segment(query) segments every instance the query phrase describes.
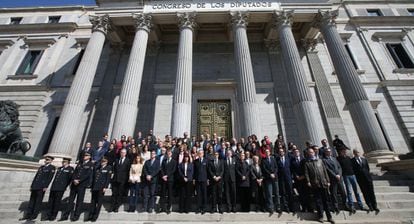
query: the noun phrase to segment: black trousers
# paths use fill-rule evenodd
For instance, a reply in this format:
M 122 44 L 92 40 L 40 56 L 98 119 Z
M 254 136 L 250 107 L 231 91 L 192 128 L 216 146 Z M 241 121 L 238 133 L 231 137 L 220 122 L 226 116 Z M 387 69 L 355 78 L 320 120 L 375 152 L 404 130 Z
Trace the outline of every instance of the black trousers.
M 203 211 L 206 209 L 207 199 L 207 182 L 205 181 L 196 181 L 196 185 L 197 199 L 197 205 L 198 209 Z
M 244 212 L 249 212 L 250 210 L 250 203 L 251 195 L 250 188 L 248 187 L 240 187 L 237 189 L 239 189 L 238 193 L 239 195 L 241 207 L 241 211 Z
M 259 186 L 255 179 L 254 181 L 256 181 L 253 183 L 251 188 L 252 192 L 252 201 L 255 205 L 257 210 L 258 209 L 263 209 L 264 207 L 263 187 L 263 185 Z
M 224 181 L 224 189 L 225 193 L 226 203 L 228 209 L 235 209 L 236 205 L 236 183 L 231 181 Z
M 62 196 L 63 198 L 64 191 L 50 191 L 50 193 L 48 203 L 49 210 L 47 215 L 49 219 L 51 218 L 55 219 L 61 206 Z
M 211 203 L 212 210 L 214 213 L 217 207 L 221 212 L 222 202 L 222 184 L 221 180 L 217 182 L 215 180 L 211 180 L 211 186 L 210 184 L 211 190 L 211 194 L 212 198 Z
M 161 192 L 161 208 L 166 210 L 169 211 L 170 211 L 172 204 L 173 197 L 174 193 L 174 186 L 175 186 L 173 181 L 162 181 Z
M 346 195 L 342 182 L 343 181 L 339 182 L 336 180 L 330 180 L 330 185 L 329 189 L 330 191 L 330 195 L 331 201 L 335 209 L 339 209 L 339 204 L 338 189 L 340 193 L 342 199 L 341 199 L 343 204 L 346 204 Z
M 44 192 L 42 188 L 41 190 L 31 190 L 30 200 L 29 203 L 25 216 L 27 218 L 31 218 L 35 219 L 41 211 L 42 203 L 44 195 L 45 192 Z
M 65 218 L 69 217 L 70 213 L 72 212 L 74 207 L 74 202 L 76 196 L 76 203 L 75 207 L 74 214 L 75 217 L 79 217 L 82 211 L 82 206 L 84 199 L 86 188 L 87 187 L 84 187 L 72 186 L 70 192 L 68 204 L 67 209 L 62 213 L 62 217 Z
M 358 184 L 363 194 L 365 201 L 369 208 L 377 209 L 377 203 L 375 194 L 374 190 L 374 186 L 372 181 L 358 179 L 357 178 Z
M 308 211 L 308 212 L 312 211 L 312 209 L 310 197 L 310 190 L 305 180 L 298 180 L 300 181 L 296 181 L 293 186 L 297 189 L 299 196 L 299 201 L 301 208 L 302 211 Z
M 180 212 L 190 212 L 191 208 L 191 200 L 193 193 L 193 185 L 191 181 L 187 181 L 189 182 L 182 182 L 180 186 L 179 195 L 179 208 Z
M 103 203 L 104 195 L 103 189 L 101 190 L 92 190 L 91 193 L 91 207 L 89 217 L 95 219 L 97 219 L 99 216 L 101 208 Z
M 279 180 L 279 190 L 281 207 L 282 205 L 287 211 L 287 209 L 292 210 L 293 208 L 293 198 L 292 183 L 285 180 Z
M 332 217 L 332 216 L 329 209 L 328 202 L 329 198 L 327 189 L 318 187 L 314 188 L 312 188 L 312 191 L 314 195 L 316 201 L 316 205 L 317 211 L 319 218 L 322 218 L 323 216 L 323 211 L 325 212 L 328 219 L 331 219 Z
M 146 181 L 145 183 L 144 181 L 144 197 L 143 206 L 144 210 L 149 211 L 153 211 L 151 210 L 155 208 L 155 195 L 157 187 L 157 184 Z
M 118 209 L 122 203 L 122 198 L 123 200 L 124 195 L 126 195 L 127 191 L 126 187 L 126 183 L 123 183 L 115 182 L 113 183 L 112 184 L 112 195 L 111 199 L 112 209 Z

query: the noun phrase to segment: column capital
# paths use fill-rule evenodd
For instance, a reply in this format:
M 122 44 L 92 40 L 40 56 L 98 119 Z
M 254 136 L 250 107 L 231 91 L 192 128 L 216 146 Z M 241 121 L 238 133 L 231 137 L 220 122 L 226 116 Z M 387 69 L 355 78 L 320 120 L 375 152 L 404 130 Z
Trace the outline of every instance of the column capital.
M 148 14 L 140 13 L 133 13 L 132 16 L 134 20 L 134 24 L 136 29 L 136 31 L 141 30 L 143 30 L 149 33 L 153 25 L 152 22 L 152 15 Z
M 275 29 L 277 29 L 281 26 L 288 25 L 286 26 L 291 26 L 293 22 L 293 16 L 294 10 L 285 10 L 281 11 L 275 11 L 272 16 L 273 18 L 272 24 Z
M 180 30 L 185 28 L 189 28 L 189 29 L 193 30 L 197 27 L 196 18 L 196 13 L 194 12 L 187 12 L 183 13 L 177 13 L 178 21 L 178 25 L 180 29 Z
M 249 14 L 248 12 L 236 11 L 234 12 L 230 12 L 231 18 L 231 22 L 234 28 L 239 27 L 241 27 L 246 28 L 248 24 Z
M 89 19 L 92 24 L 92 32 L 99 31 L 105 34 L 107 34 L 107 33 L 110 28 L 109 19 L 109 15 L 106 14 L 106 15 L 101 16 L 91 15 L 90 14 Z
M 330 25 L 336 26 L 334 25 L 336 25 L 335 21 L 338 15 L 338 10 L 330 10 L 322 11 L 324 10 L 319 10 L 317 15 L 314 21 L 313 20 L 312 26 L 317 28 L 321 28 L 321 26 Z

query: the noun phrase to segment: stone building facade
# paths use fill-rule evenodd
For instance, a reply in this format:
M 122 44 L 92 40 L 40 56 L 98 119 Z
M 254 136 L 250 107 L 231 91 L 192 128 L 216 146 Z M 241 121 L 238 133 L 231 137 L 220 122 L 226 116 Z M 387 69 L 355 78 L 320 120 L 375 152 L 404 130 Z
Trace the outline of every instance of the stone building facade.
M 318 143 L 323 137 L 331 140 L 336 133 L 352 148 L 360 148 L 371 158 L 383 158 L 411 152 L 414 147 L 414 30 L 414 2 L 399 0 L 362 1 L 356 0 L 332 1 L 321 0 L 241 1 L 181 1 L 97 0 L 97 6 L 74 6 L 0 9 L 0 100 L 11 99 L 20 105 L 20 117 L 23 134 L 34 146 L 28 155 L 39 156 L 48 153 L 57 156 L 76 156 L 79 149 L 87 140 L 95 144 L 105 132 L 118 139 L 121 134 L 134 135 L 139 131 L 146 133 L 151 128 L 158 137 L 170 134 L 181 136 L 185 130 L 194 135 L 215 132 L 222 136 L 239 138 L 254 133 L 261 137 L 267 134 L 273 141 L 278 133 L 301 147 L 306 140 Z

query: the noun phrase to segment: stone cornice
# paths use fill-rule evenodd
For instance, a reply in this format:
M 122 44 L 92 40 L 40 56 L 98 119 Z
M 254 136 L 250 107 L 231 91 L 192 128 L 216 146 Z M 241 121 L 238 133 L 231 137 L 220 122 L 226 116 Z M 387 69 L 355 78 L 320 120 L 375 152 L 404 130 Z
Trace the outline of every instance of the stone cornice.
M 72 32 L 78 28 L 77 24 L 72 22 L 69 22 L 65 23 L 57 23 L 51 24 L 47 23 L 35 24 L 29 24 L 7 25 L 0 25 L 0 32 L 3 33 L 29 34 L 32 33 L 49 33 L 52 31 L 55 33 L 68 32 Z
M 83 10 L 93 10 L 98 7 L 96 6 L 86 6 L 78 5 L 75 5 L 71 6 L 49 6 L 29 7 L 9 8 L 0 8 L 0 13 L 4 13 L 21 12 L 49 12 L 64 11 Z
M 414 16 L 383 16 L 379 17 L 365 16 L 354 16 L 350 18 L 349 22 L 356 25 L 383 26 L 394 26 L 392 27 L 399 26 L 412 26 L 414 23 Z

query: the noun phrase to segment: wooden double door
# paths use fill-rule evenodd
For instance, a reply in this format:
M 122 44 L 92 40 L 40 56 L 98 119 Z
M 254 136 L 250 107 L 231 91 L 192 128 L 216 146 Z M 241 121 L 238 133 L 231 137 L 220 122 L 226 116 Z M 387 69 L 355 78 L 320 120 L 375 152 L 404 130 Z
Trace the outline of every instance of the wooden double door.
M 229 140 L 232 136 L 232 130 L 231 105 L 230 100 L 199 100 L 197 108 L 197 125 L 198 137 L 202 134 L 210 134 L 211 137 L 215 133 L 220 137 L 224 137 Z

